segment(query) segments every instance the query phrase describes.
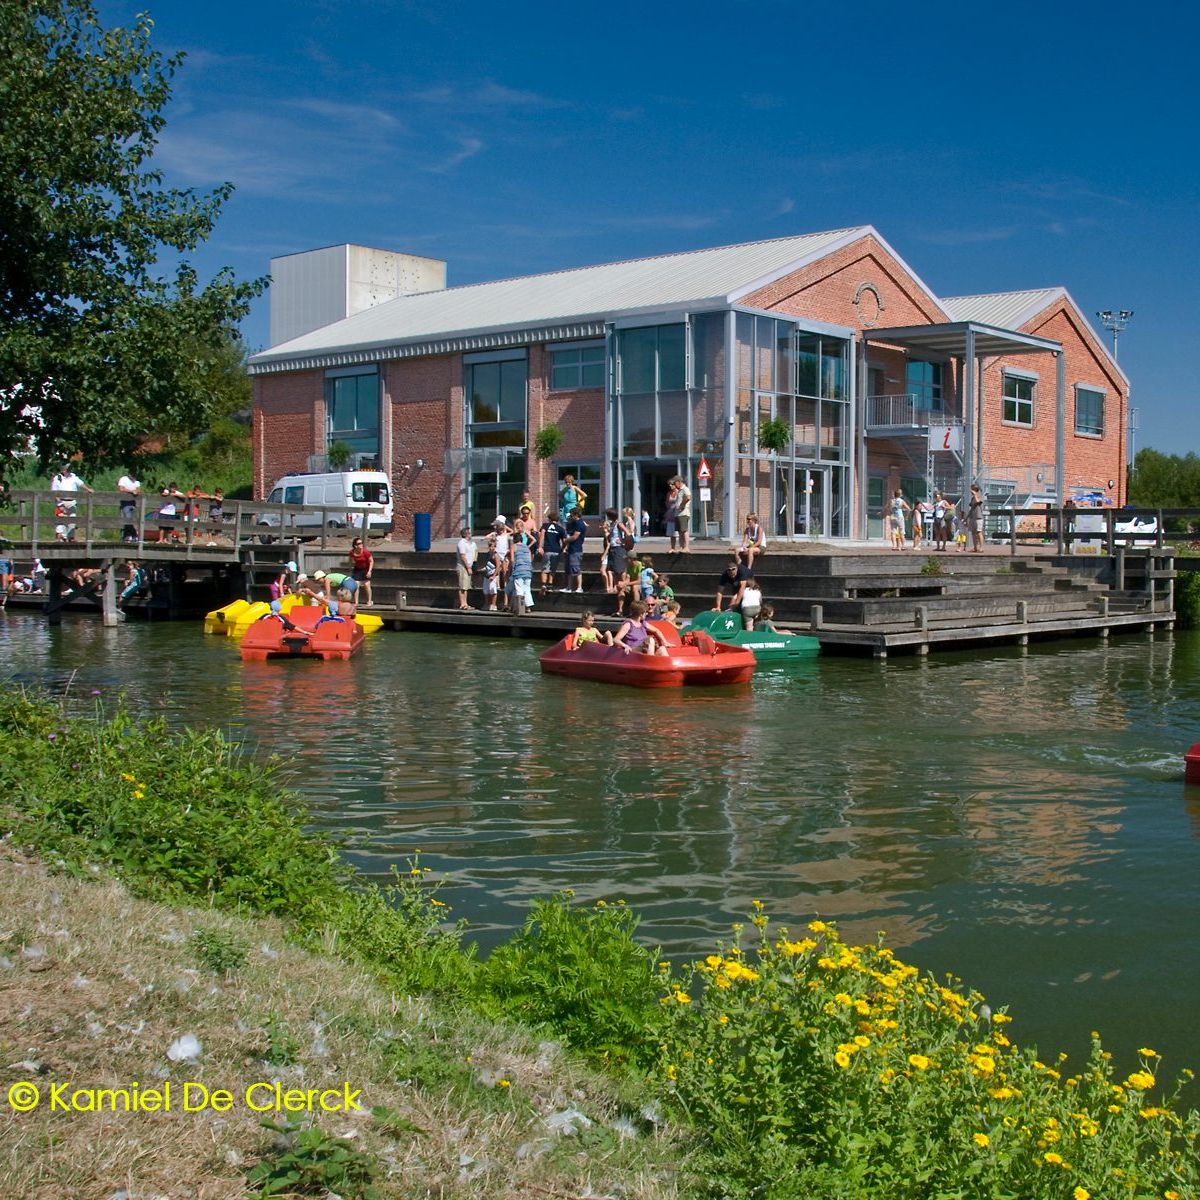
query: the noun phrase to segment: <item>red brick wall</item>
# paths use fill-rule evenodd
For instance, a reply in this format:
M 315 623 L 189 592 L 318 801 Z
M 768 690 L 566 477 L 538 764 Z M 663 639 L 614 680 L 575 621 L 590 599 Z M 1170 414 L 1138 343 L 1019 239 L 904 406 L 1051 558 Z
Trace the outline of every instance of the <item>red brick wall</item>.
M 861 329 L 866 321 L 875 326 L 903 326 L 948 320 L 942 310 L 898 260 L 873 236 L 865 235 L 848 246 L 745 297 L 743 303 L 749 306 Z M 879 309 L 869 291 L 863 294 L 857 307 L 853 301 L 861 285 L 870 282 L 878 292 L 883 309 Z
M 443 473 L 445 449 L 464 445 L 463 414 L 463 356 L 455 354 L 427 358 L 394 360 L 384 365 L 384 388 L 390 404 L 392 434 L 391 453 L 394 514 L 398 538 L 412 538 L 414 512 L 429 512 L 432 516 L 432 529 L 434 538 L 456 537 L 464 505 L 461 489 L 462 473 L 448 476 Z M 416 467 L 418 458 L 424 461 L 424 467 Z
M 1123 504 L 1126 493 L 1127 385 L 1114 370 L 1089 328 L 1066 300 L 1057 302 L 1024 326 L 1022 331 L 1062 343 L 1065 357 L 1065 407 L 1064 480 L 1068 495 L 1075 486 L 1107 490 L 1116 504 Z M 984 461 L 990 474 L 1005 475 L 1005 468 L 1044 463 L 1050 466 L 1046 482 L 1053 483 L 1056 427 L 1056 357 L 1051 353 L 1009 356 L 989 361 L 984 372 Z M 1003 376 L 1005 368 L 1037 374 L 1033 428 L 1003 423 Z M 1076 384 L 1092 387 L 1105 393 L 1105 426 L 1102 438 L 1075 433 L 1075 388 Z M 1113 489 L 1106 489 L 1109 479 L 1115 480 Z
M 324 453 L 324 373 L 321 369 L 255 376 L 252 432 L 254 459 L 254 498 L 262 498 L 282 475 L 307 471 L 309 454 Z
M 531 448 L 528 458 L 528 486 L 539 513 L 547 506 L 557 507 L 557 463 L 604 460 L 605 392 L 602 388 L 551 391 L 551 353 L 544 344 L 529 347 L 528 418 L 528 441 Z M 532 453 L 532 446 L 539 430 L 550 424 L 557 424 L 564 434 L 562 447 L 553 459 L 541 463 Z M 606 493 L 608 485 L 607 479 L 603 484 Z

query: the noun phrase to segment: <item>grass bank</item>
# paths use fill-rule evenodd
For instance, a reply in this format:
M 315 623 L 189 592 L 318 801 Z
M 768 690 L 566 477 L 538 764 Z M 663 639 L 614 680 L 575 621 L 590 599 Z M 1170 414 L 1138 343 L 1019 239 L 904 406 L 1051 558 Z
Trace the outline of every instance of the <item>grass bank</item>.
M 727 943 L 680 973 L 636 940 L 637 917 L 621 903 L 578 906 L 568 892 L 536 902 L 523 929 L 481 962 L 416 859 L 384 890 L 355 879 L 329 842 L 303 833 L 303 816 L 269 767 L 244 758 L 212 732 L 177 733 L 115 713 L 69 712 L 64 705 L 0 689 L 0 793 L 9 846 L 30 848 L 72 881 L 59 896 L 101 892 L 118 915 L 86 938 L 58 919 L 43 880 L 43 908 L 9 936 L 7 971 L 38 977 L 55 973 L 54 937 L 74 955 L 43 999 L 64 1005 L 59 1023 L 22 1030 L 35 1013 L 2 973 L 4 1051 L 27 1077 L 106 1079 L 103 1055 L 128 1042 L 140 1056 L 126 1064 L 146 1078 L 183 1081 L 198 1064 L 232 1094 L 263 1071 L 333 1085 L 361 1069 L 371 1116 L 318 1115 L 266 1147 L 253 1113 L 216 1116 L 185 1169 L 203 1171 L 181 1195 L 395 1195 L 718 1196 L 805 1200 L 980 1198 L 1181 1200 L 1198 1197 L 1200 1116 L 1183 1108 L 1154 1048 L 1140 1047 L 1137 1070 L 1119 1076 L 1097 1036 L 1089 1062 L 1074 1067 L 1013 1044 L 1008 1017 L 957 980 L 930 978 L 880 946 L 850 947 L 819 919 L 798 932 L 775 927 L 759 905 Z M 54 1121 L 78 1116 L 37 1112 L 6 1118 L 22 1141 L 25 1169 L 62 1170 Z M 122 1117 L 127 1161 L 147 1173 L 176 1145 L 159 1118 Z M 146 934 L 135 966 L 121 939 L 137 927 L 148 903 L 165 926 Z M 190 1032 L 205 1046 L 200 1058 L 171 1063 L 168 1050 Z M 103 1045 L 89 1060 L 87 1036 L 66 1037 L 72 1021 Z

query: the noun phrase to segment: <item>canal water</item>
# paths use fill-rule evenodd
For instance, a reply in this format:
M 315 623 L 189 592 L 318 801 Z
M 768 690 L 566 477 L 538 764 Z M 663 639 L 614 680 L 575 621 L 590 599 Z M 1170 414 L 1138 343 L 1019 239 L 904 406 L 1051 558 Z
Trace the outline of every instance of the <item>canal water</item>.
M 530 898 L 570 886 L 582 898 L 624 898 L 643 915 L 643 935 L 675 957 L 707 950 L 759 899 L 776 920 L 796 926 L 817 916 L 837 921 L 849 940 L 871 940 L 880 930 L 901 956 L 922 967 L 955 974 L 1015 1015 L 1014 1037 L 1077 1060 L 1095 1028 L 1122 1060 L 1143 1045 L 1166 1054 L 1166 1072 L 1200 1064 L 1200 790 L 1183 786 L 1182 752 L 1200 736 L 1200 634 L 1075 641 L 888 661 L 830 658 L 760 671 L 749 688 L 651 693 L 539 675 L 539 642 L 415 633 L 375 635 L 353 663 L 278 662 L 242 665 L 234 644 L 184 624 L 136 624 L 106 630 L 93 618 L 70 618 L 53 631 L 37 615 L 0 615 L 0 675 L 78 694 L 126 692 L 136 709 L 223 727 L 260 753 L 278 753 L 319 827 L 338 836 L 356 865 L 379 878 L 419 847 L 423 863 L 449 876 L 448 898 L 485 949 L 522 921 Z

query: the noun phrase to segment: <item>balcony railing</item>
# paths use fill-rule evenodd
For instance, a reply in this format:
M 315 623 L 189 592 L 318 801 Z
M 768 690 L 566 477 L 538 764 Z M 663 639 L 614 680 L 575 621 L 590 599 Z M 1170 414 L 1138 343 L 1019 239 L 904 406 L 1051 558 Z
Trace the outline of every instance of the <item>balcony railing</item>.
M 931 425 L 958 424 L 957 420 L 944 410 L 933 410 L 918 406 L 917 395 L 910 393 L 887 395 L 870 395 L 866 397 L 866 427 L 869 432 L 875 429 L 898 430 L 903 429 L 924 430 Z

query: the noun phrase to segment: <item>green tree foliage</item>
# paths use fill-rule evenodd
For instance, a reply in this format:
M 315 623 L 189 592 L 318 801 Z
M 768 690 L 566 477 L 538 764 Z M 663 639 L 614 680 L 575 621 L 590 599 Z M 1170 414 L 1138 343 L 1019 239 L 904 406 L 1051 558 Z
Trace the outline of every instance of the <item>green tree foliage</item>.
M 1168 455 L 1152 449 L 1143 449 L 1137 453 L 1130 481 L 1130 501 L 1134 506 L 1145 507 L 1184 508 L 1200 507 L 1200 458 L 1192 451 L 1185 456 Z
M 88 461 L 129 454 L 148 432 L 195 434 L 238 405 L 228 394 L 230 355 L 240 355 L 234 327 L 264 283 L 236 281 L 227 268 L 204 286 L 185 257 L 208 237 L 232 186 L 225 184 L 207 195 L 168 187 L 152 163 L 172 80 L 183 56 L 165 58 L 151 47 L 152 22 L 143 14 L 128 28 L 103 29 L 90 0 L 0 0 L 0 481 L 31 437 L 43 462 L 77 451 Z M 170 274 L 158 262 L 164 253 L 174 265 Z

